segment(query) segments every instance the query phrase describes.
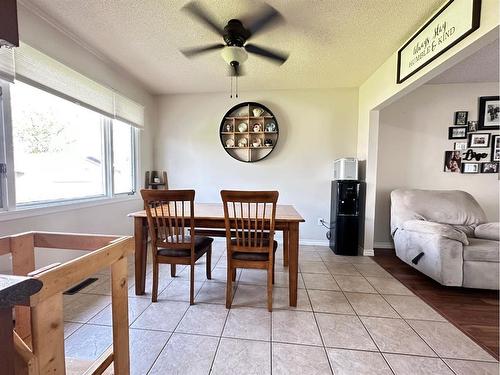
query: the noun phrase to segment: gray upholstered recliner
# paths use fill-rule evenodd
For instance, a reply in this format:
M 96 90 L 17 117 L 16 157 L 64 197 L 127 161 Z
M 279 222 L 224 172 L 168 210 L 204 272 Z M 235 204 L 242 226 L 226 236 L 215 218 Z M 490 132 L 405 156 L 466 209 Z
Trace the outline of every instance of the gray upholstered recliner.
M 391 194 L 391 231 L 394 241 L 397 256 L 411 266 L 444 285 L 474 288 L 499 289 L 499 267 L 500 263 L 499 236 L 499 223 L 488 223 L 484 212 L 475 199 L 468 193 L 461 191 L 415 190 L 396 189 Z

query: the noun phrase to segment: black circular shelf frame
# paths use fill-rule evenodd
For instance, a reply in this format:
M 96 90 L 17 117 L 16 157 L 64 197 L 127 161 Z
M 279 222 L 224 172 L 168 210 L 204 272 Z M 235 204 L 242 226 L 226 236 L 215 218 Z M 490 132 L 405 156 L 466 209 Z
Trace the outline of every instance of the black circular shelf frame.
M 279 138 L 279 126 L 276 117 L 270 109 L 261 103 L 253 102 L 241 102 L 227 111 L 221 121 L 219 129 L 220 141 L 225 151 L 233 158 L 242 162 L 251 163 L 263 160 L 270 155 L 276 146 Z M 258 136 L 261 140 L 263 146 L 267 138 L 272 140 L 272 146 L 252 147 L 251 136 Z M 252 110 L 256 108 L 261 108 L 265 112 L 260 116 L 253 116 Z M 247 147 L 237 147 L 238 142 L 242 137 L 247 139 Z M 238 131 L 238 125 L 245 121 L 248 129 L 244 132 Z M 274 123 L 276 131 L 266 132 L 266 126 L 270 123 Z M 262 132 L 257 132 L 252 131 L 253 127 L 258 124 L 262 125 Z M 231 138 L 234 140 L 235 147 L 227 147 L 226 141 Z M 242 111 L 246 106 L 248 110 L 248 115 L 237 116 L 237 114 Z M 247 153 L 247 159 L 243 158 L 237 154 L 246 151 Z M 232 128 L 231 132 L 226 131 L 226 125 L 231 124 Z M 253 152 L 259 152 L 264 156 L 258 156 Z M 268 152 L 261 153 L 267 149 Z

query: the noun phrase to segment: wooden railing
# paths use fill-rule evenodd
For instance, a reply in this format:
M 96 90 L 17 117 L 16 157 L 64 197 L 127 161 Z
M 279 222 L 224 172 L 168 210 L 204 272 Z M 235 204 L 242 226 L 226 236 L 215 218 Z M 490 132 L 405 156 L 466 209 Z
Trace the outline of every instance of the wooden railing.
M 63 292 L 106 267 L 111 267 L 112 315 L 113 346 L 91 366 L 91 374 L 100 374 L 113 362 L 114 373 L 120 375 L 129 373 L 128 299 L 127 268 L 127 257 L 133 250 L 133 239 L 129 237 L 122 237 L 98 235 L 38 232 L 29 232 L 0 238 L 0 255 L 11 253 L 13 274 L 21 276 L 29 276 L 42 282 L 43 286 L 40 291 L 30 297 L 27 306 L 15 306 L 15 323 L 14 342 L 16 350 L 16 374 L 64 374 L 66 370 L 65 365 L 63 309 Z M 52 265 L 36 271 L 34 249 L 37 247 L 70 250 L 87 250 L 89 253 L 65 263 Z

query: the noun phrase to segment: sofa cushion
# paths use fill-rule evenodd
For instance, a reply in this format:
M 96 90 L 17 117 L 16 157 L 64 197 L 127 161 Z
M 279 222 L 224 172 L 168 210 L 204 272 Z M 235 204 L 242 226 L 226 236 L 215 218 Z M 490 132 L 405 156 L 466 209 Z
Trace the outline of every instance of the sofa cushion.
M 467 261 L 500 262 L 500 255 L 499 242 L 497 241 L 475 238 L 469 238 L 469 245 L 463 247 L 464 255 L 464 260 Z
M 494 240 L 498 241 L 500 236 L 499 237 L 500 227 L 500 223 L 496 222 L 491 222 L 493 223 L 488 223 L 482 224 L 476 227 L 474 231 L 474 235 L 478 238 L 490 240 Z

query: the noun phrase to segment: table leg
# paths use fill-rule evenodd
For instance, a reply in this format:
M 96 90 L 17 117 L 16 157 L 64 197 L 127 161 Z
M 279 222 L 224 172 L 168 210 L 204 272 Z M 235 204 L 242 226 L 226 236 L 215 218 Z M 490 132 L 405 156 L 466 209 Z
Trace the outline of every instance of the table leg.
M 0 350 L 0 366 L 2 374 L 10 375 L 14 375 L 14 353 L 13 330 L 13 326 L 12 307 L 2 307 L 0 310 L 0 343 L 1 341 Z
M 297 292 L 298 270 L 298 262 L 299 240 L 299 222 L 289 223 L 289 302 L 291 307 L 297 307 Z
M 147 231 L 146 218 L 140 217 L 135 217 L 134 220 L 135 253 L 135 291 L 136 295 L 143 295 L 145 292 L 146 262 L 147 260 Z
M 284 231 L 283 229 L 283 266 L 286 267 L 288 266 L 289 262 L 289 232 L 286 228 Z

